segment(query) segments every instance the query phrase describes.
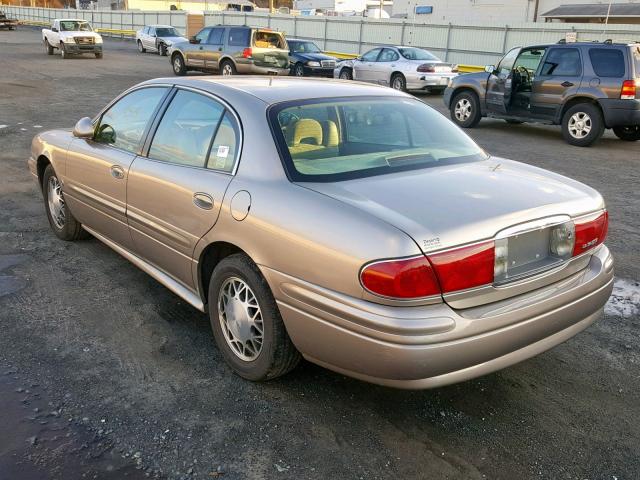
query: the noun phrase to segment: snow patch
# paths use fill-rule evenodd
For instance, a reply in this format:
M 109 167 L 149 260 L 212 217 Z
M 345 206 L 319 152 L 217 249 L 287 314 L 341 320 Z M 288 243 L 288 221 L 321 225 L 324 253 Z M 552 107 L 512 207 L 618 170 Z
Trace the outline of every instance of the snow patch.
M 33 128 L 42 128 L 42 125 L 33 125 Z
M 2 124 L 1 126 L 0 124 L 0 129 L 3 129 L 8 127 L 8 125 L 6 125 Z
M 610 316 L 629 317 L 640 314 L 640 282 L 623 279 L 615 279 L 612 295 L 605 306 L 605 314 Z
M 21 131 L 27 131 L 27 129 L 25 128 L 20 128 Z

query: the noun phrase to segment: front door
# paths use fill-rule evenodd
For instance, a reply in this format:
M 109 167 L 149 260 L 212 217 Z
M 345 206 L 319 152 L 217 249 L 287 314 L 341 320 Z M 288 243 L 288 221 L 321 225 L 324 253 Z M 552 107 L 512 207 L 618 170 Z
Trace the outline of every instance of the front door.
M 205 64 L 205 50 L 211 30 L 211 28 L 204 28 L 195 35 L 196 43 L 189 45 L 189 47 L 184 50 L 185 56 L 185 64 L 192 67 L 204 68 Z
M 126 185 L 130 167 L 140 149 L 151 119 L 168 91 L 168 87 L 145 87 L 133 91 L 118 99 L 97 121 L 94 139 L 74 139 L 70 145 L 67 157 L 64 181 L 65 199 L 74 215 L 79 222 L 103 234 L 125 248 L 131 247 L 131 239 L 126 220 Z
M 369 51 L 353 62 L 353 76 L 354 80 L 367 81 L 373 81 L 374 74 L 373 73 L 379 55 L 382 50 L 381 48 L 376 48 Z
M 189 288 L 196 289 L 192 273 L 193 253 L 196 243 L 217 221 L 225 192 L 231 180 L 239 149 L 239 124 L 232 113 L 220 102 L 207 95 L 187 90 L 178 89 L 162 117 L 148 146 L 146 155 L 137 157 L 130 170 L 127 188 L 127 216 L 136 253 Z
M 534 79 L 531 103 L 531 113 L 541 118 L 555 119 L 560 113 L 562 107 L 568 99 L 578 93 L 582 79 L 582 60 L 579 48 L 566 46 L 550 48 L 542 63 L 539 75 Z
M 225 31 L 225 27 L 216 27 L 211 29 L 211 32 L 208 39 L 207 44 L 204 50 L 204 55 L 205 67 L 209 70 L 219 70 L 219 60 L 223 50 L 223 45 L 224 43 L 223 38 Z
M 486 101 L 487 110 L 494 113 L 503 114 L 507 114 L 507 106 L 510 102 L 513 78 L 512 74 L 514 63 L 520 52 L 520 48 L 514 48 L 507 53 L 502 59 L 496 69 L 490 74 L 487 82 Z

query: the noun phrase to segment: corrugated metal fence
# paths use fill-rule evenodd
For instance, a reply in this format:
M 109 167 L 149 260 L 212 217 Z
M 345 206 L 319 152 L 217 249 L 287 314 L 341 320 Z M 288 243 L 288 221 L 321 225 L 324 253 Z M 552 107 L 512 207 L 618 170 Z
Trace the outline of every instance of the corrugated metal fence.
M 506 51 L 515 46 L 554 43 L 563 38 L 567 32 L 576 32 L 578 40 L 602 40 L 610 38 L 617 40 L 640 41 L 640 25 L 610 25 L 605 32 L 602 25 L 591 24 L 535 23 L 501 26 L 463 25 L 442 25 L 415 23 L 409 20 L 390 19 L 380 20 L 355 17 L 309 17 L 262 13 L 218 12 L 205 12 L 205 25 L 247 25 L 268 27 L 282 31 L 287 35 L 314 40 L 324 50 L 358 54 L 364 52 L 373 46 L 383 44 L 397 44 L 412 45 L 427 48 L 445 60 L 456 63 L 482 65 L 496 62 Z M 185 11 L 115 11 L 52 9 L 3 6 L 8 15 L 16 17 L 21 20 L 48 22 L 55 18 L 82 18 L 91 21 L 95 28 L 126 30 L 136 30 L 148 24 L 170 24 L 183 32 L 186 24 Z

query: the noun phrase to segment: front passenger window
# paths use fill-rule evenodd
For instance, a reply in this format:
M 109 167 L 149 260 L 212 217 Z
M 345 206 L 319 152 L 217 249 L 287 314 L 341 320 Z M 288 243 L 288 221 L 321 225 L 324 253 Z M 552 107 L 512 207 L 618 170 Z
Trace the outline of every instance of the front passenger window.
M 133 153 L 137 153 L 146 127 L 154 112 L 167 90 L 165 87 L 149 87 L 136 90 L 126 95 L 109 108 L 102 116 L 98 125 L 94 139 L 97 143 L 103 143 Z
M 202 30 L 195 35 L 195 39 L 199 42 L 198 43 L 206 44 L 211 31 L 210 27 Z

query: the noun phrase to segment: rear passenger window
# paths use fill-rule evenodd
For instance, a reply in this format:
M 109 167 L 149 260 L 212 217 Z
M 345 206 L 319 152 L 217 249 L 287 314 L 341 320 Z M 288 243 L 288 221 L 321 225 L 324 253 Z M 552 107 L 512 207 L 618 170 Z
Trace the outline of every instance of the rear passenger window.
M 557 48 L 550 51 L 543 65 L 541 74 L 547 76 L 580 76 L 582 73 L 580 53 L 579 53 L 578 49 L 568 48 Z
M 206 161 L 212 138 L 225 111 L 223 106 L 206 96 L 183 90 L 179 90 L 164 114 L 155 134 L 148 154 L 150 158 L 182 165 L 201 167 L 205 167 Z
M 207 168 L 227 172 L 231 172 L 234 165 L 240 136 L 237 124 L 228 111 L 227 111 L 221 121 L 213 141 L 207 165 Z
M 613 77 L 617 78 L 625 76 L 625 69 L 624 56 L 622 51 L 614 49 L 603 49 L 593 48 L 588 51 L 595 74 L 600 77 Z
M 249 47 L 249 42 L 250 30 L 247 28 L 231 28 L 229 32 L 229 39 L 228 44 L 232 46 L 242 46 Z

